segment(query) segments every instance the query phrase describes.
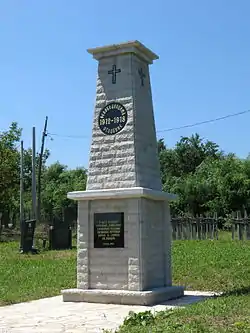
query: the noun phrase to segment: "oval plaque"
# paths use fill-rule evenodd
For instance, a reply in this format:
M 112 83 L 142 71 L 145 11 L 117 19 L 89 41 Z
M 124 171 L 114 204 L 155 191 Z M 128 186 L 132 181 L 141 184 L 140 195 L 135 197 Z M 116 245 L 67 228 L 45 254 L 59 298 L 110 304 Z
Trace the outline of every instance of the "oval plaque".
M 112 103 L 107 104 L 100 112 L 98 120 L 98 124 L 100 129 L 104 134 L 109 135 L 113 135 L 121 131 L 125 126 L 126 125 L 128 116 L 127 115 L 127 111 L 125 107 L 121 104 L 116 102 L 112 102 Z

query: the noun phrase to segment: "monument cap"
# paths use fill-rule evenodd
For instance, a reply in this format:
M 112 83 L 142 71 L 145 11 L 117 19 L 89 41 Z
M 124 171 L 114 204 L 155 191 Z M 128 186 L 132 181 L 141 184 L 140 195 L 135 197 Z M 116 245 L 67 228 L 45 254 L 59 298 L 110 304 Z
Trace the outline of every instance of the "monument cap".
M 113 44 L 105 46 L 93 48 L 86 50 L 91 54 L 92 54 L 94 59 L 99 60 L 103 58 L 110 57 L 111 57 L 123 54 L 131 53 L 135 54 L 140 58 L 145 61 L 149 64 L 152 64 L 154 60 L 160 59 L 159 58 L 156 54 L 146 47 L 140 42 L 137 40 L 133 40 L 135 41 L 130 41 L 122 43 L 117 44 Z

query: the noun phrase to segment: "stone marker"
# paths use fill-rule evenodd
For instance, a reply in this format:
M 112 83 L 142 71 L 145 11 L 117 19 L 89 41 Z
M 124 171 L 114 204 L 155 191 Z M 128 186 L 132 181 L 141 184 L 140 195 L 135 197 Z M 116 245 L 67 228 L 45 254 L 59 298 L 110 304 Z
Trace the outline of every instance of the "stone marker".
M 30 220 L 26 220 L 22 221 L 21 235 L 20 244 L 20 253 L 27 253 L 31 252 L 35 254 L 36 253 L 38 253 L 38 250 L 34 248 L 34 239 L 36 224 L 36 220 L 34 219 Z
M 99 61 L 95 105 L 87 187 L 86 191 L 68 193 L 68 198 L 78 200 L 78 243 L 77 266 L 77 289 L 62 290 L 63 301 L 77 301 L 107 303 L 149 305 L 183 296 L 184 287 L 172 286 L 171 265 L 171 234 L 169 201 L 176 197 L 162 191 L 151 90 L 149 67 L 158 56 L 137 41 L 114 45 L 106 46 L 87 50 Z
M 49 233 L 49 249 L 52 250 L 59 250 L 72 249 L 72 231 L 70 223 L 63 217 L 59 216 L 55 216 L 54 215 L 53 220 L 51 225 L 50 223 L 48 235 Z

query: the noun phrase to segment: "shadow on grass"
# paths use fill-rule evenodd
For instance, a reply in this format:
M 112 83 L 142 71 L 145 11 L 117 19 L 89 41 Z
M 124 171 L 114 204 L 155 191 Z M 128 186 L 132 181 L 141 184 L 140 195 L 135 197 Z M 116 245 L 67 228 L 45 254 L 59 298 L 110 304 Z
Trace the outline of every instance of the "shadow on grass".
M 227 291 L 221 295 L 224 296 L 240 296 L 250 294 L 250 284 L 249 286 L 245 286 L 240 288 L 238 288 L 231 290 Z
M 207 299 L 222 297 L 235 296 L 239 296 L 246 295 L 250 294 L 250 285 L 220 293 L 200 292 L 198 296 L 195 292 L 193 294 L 192 291 L 186 291 L 184 296 L 183 297 L 167 301 L 160 304 L 161 305 L 165 305 L 171 307 L 185 307 L 191 304 L 192 304 L 203 301 Z
M 77 246 L 73 246 L 70 248 L 66 248 L 62 249 L 58 248 L 57 250 L 57 248 L 51 249 L 48 247 L 43 248 L 42 246 L 39 247 L 40 253 L 47 252 L 57 251 L 61 252 L 60 251 L 62 252 L 65 251 L 69 251 L 77 249 Z
M 192 304 L 203 301 L 209 298 L 214 298 L 219 296 L 216 294 L 211 293 L 207 292 L 200 292 L 198 296 L 195 292 L 193 294 L 192 291 L 187 291 L 184 296 L 179 298 L 170 300 L 165 302 L 160 303 L 159 305 L 164 305 L 166 306 L 175 308 L 176 307 L 185 307 L 191 304 Z

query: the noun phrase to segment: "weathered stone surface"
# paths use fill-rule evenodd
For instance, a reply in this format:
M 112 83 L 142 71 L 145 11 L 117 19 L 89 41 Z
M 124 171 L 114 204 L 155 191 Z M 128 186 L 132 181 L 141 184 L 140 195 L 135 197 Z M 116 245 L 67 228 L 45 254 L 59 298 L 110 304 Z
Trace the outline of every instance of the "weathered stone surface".
M 87 190 L 137 187 L 135 186 L 161 190 L 161 183 L 158 158 L 152 100 L 148 63 L 139 54 L 129 53 L 124 48 L 124 52 L 122 52 L 115 57 L 104 57 L 99 60 L 96 94 L 96 103 L 94 114 L 88 177 Z M 109 103 L 114 101 L 121 103 L 126 109 L 128 113 L 128 118 L 127 123 L 123 130 L 115 135 L 110 136 L 102 133 L 98 126 L 98 119 L 101 109 Z M 108 73 L 114 64 L 122 71 L 117 74 L 116 84 L 112 84 L 112 78 Z M 141 79 L 139 73 L 140 68 L 145 76 L 143 87 L 141 84 Z
M 96 101 L 93 120 L 92 140 L 90 154 L 87 191 L 69 193 L 67 197 L 79 201 L 78 214 L 78 248 L 77 271 L 77 289 L 62 292 L 64 301 L 75 301 L 128 304 L 147 304 L 183 296 L 183 287 L 172 287 L 171 266 L 171 242 L 169 201 L 171 196 L 161 191 L 161 181 L 152 100 L 149 70 L 149 64 L 158 57 L 139 43 L 135 42 L 103 48 L 90 51 L 99 62 L 96 92 Z M 123 213 L 124 218 L 123 235 L 119 239 L 119 248 L 97 248 L 103 245 L 99 237 L 95 244 L 96 232 L 94 226 L 94 217 L 96 213 L 119 213 Z M 104 133 L 107 129 L 98 124 L 101 110 L 110 102 L 120 103 L 128 112 L 121 115 L 128 119 L 126 125 L 114 135 L 108 135 Z M 112 117 L 106 120 L 114 125 L 116 117 Z M 105 242 L 110 239 L 102 229 Z M 117 74 L 115 79 L 113 74 L 115 70 Z
M 166 286 L 171 286 L 172 282 L 171 273 L 171 238 L 170 227 L 169 206 L 167 202 L 163 200 L 154 200 L 143 198 L 125 198 L 122 200 L 117 199 L 101 200 L 91 200 L 88 204 L 88 220 L 84 219 L 85 213 L 85 209 L 79 209 L 79 221 L 83 221 L 87 231 L 81 235 L 81 242 L 79 242 L 77 266 L 78 264 L 78 283 L 86 285 L 88 282 L 88 288 L 113 290 L 114 289 L 144 290 Z M 95 212 L 106 212 L 104 211 L 113 212 L 120 211 L 124 212 L 124 235 L 125 247 L 120 249 L 100 249 L 94 248 L 94 224 L 93 217 Z M 80 207 L 83 202 L 79 200 Z
M 112 304 L 135 305 L 143 305 L 150 306 L 154 305 L 158 303 L 165 302 L 170 299 L 181 297 L 184 295 L 184 288 L 182 287 L 170 286 L 172 287 L 167 287 L 159 288 L 148 291 L 143 291 L 121 290 L 121 288 L 118 290 L 107 290 L 107 288 L 97 289 L 93 290 L 71 289 L 65 290 L 62 292 L 63 296 L 63 300 L 66 302 L 80 302 L 101 303 Z

